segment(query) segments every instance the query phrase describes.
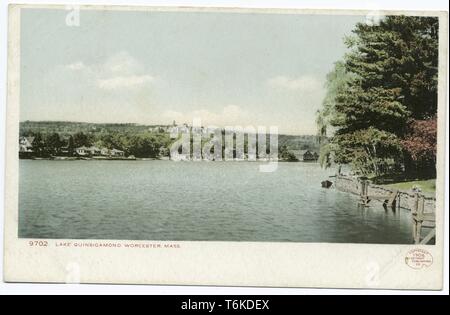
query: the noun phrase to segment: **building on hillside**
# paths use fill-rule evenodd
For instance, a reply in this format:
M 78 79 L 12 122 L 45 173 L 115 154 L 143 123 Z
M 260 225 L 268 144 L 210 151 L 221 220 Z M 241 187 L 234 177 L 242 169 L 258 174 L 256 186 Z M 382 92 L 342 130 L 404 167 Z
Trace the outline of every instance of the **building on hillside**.
M 93 156 L 97 156 L 101 155 L 101 151 L 102 153 L 101 149 L 97 148 L 99 147 L 91 146 L 89 149 L 91 155 Z
M 101 155 L 104 156 L 109 156 L 110 154 L 110 150 L 107 148 L 102 148 L 101 151 Z
M 102 150 L 94 146 L 93 146 L 88 149 L 91 151 L 91 155 L 98 156 L 96 155 L 100 155 L 102 154 Z
M 81 146 L 83 147 L 76 148 L 75 151 L 77 155 L 82 156 L 89 156 L 90 154 L 90 149 L 85 146 Z
M 110 151 L 110 155 L 113 157 L 123 157 L 125 156 L 125 152 L 117 149 L 113 149 Z
M 101 155 L 102 150 L 94 146 L 89 147 L 83 146 L 75 149 L 76 154 L 80 156 L 97 156 Z

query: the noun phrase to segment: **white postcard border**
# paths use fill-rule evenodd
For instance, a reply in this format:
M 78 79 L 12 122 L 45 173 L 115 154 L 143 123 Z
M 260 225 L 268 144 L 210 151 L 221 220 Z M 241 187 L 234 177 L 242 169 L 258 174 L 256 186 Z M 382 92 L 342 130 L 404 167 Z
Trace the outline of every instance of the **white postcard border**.
M 20 9 L 32 7 L 44 8 L 44 6 L 26 5 L 11 5 L 10 14 L 8 53 L 8 85 L 5 198 L 5 236 L 4 279 L 9 282 L 39 282 L 62 283 L 74 281 L 74 269 L 78 271 L 80 283 L 111 283 L 251 286 L 288 287 L 423 289 L 442 289 L 443 257 L 445 145 L 447 66 L 447 14 L 437 12 L 389 12 L 389 14 L 433 15 L 440 17 L 439 80 L 437 186 L 437 226 L 436 245 L 428 246 L 406 245 L 288 243 L 212 242 L 97 241 L 93 240 L 76 241 L 80 243 L 161 244 L 163 248 L 157 249 L 96 248 L 77 248 L 55 247 L 59 243 L 76 242 L 72 240 L 48 240 L 49 247 L 30 247 L 28 239 L 18 239 L 18 148 L 20 89 Z M 208 8 L 207 11 L 225 10 L 229 12 L 243 11 L 248 12 L 314 14 L 360 14 L 368 11 L 277 9 L 218 9 Z M 426 249 L 433 257 L 433 265 L 416 271 L 405 264 L 406 254 L 413 249 Z M 179 10 L 174 8 L 88 6 L 81 9 L 148 10 Z M 176 244 L 181 248 L 164 248 L 166 244 Z M 183 10 L 203 10 L 198 8 L 183 8 Z

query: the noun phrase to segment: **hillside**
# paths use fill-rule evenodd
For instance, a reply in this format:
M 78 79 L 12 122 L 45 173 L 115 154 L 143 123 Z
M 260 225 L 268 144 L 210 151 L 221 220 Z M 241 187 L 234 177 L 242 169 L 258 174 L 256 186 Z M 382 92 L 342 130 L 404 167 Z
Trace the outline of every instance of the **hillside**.
M 83 132 L 82 133 L 94 136 L 103 133 L 109 133 L 113 134 L 117 133 L 126 134 L 133 134 L 138 135 L 146 133 L 158 126 L 156 125 L 144 125 L 129 123 L 118 124 L 100 123 L 70 122 L 46 121 L 26 121 L 20 123 L 20 136 L 27 136 L 39 133 L 43 135 L 43 136 L 55 133 L 59 134 L 62 138 L 66 138 L 77 133 Z M 279 148 L 286 146 L 288 150 L 309 150 L 319 152 L 319 145 L 317 141 L 317 137 L 313 135 L 279 135 Z M 160 126 L 164 128 L 168 126 Z

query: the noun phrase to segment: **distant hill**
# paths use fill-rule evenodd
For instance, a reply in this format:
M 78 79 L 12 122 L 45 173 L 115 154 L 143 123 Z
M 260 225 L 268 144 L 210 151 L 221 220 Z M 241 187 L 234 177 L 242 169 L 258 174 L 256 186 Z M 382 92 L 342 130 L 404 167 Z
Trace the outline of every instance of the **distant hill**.
M 150 130 L 148 129 L 156 126 L 129 123 L 118 124 L 102 123 L 69 122 L 47 121 L 26 121 L 20 123 L 20 135 L 25 136 L 31 133 L 37 133 L 39 132 L 43 134 L 53 133 L 57 133 L 63 136 L 68 136 L 79 132 L 88 133 L 97 133 L 102 131 L 113 132 L 129 132 L 140 133 Z
M 318 141 L 317 136 L 313 135 L 279 135 L 278 143 L 279 141 L 279 147 L 286 146 L 288 150 L 310 150 L 318 153 L 320 148 Z
M 145 125 L 130 123 L 96 123 L 74 122 L 42 121 L 25 121 L 20 123 L 20 136 L 28 136 L 38 133 L 45 134 L 58 133 L 63 137 L 67 137 L 76 133 L 82 132 L 86 134 L 90 134 L 94 135 L 102 132 L 115 133 L 131 133 L 140 134 L 145 133 L 154 128 L 161 125 Z M 309 150 L 319 152 L 319 146 L 316 135 L 279 135 L 279 147 L 286 146 L 288 150 Z

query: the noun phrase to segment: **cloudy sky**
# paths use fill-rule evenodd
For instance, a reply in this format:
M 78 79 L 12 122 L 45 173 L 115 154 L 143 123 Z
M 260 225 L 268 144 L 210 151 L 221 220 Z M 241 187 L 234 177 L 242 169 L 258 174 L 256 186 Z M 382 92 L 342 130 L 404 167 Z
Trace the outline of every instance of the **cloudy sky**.
M 324 84 L 326 74 L 332 69 L 333 63 L 342 57 L 346 50 L 342 38 L 349 34 L 357 22 L 364 21 L 363 16 L 324 16 L 233 13 L 81 11 L 79 26 L 66 26 L 66 17 L 69 12 L 64 10 L 42 10 L 28 9 L 22 12 L 21 81 L 21 120 L 51 120 L 97 122 L 128 122 L 146 124 L 168 124 L 175 120 L 179 123 L 191 122 L 194 117 L 201 118 L 203 125 L 230 126 L 278 126 L 281 132 L 292 134 L 315 134 L 314 119 L 325 93 Z

